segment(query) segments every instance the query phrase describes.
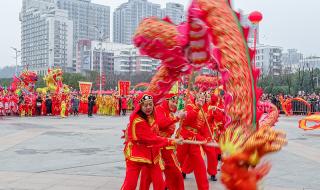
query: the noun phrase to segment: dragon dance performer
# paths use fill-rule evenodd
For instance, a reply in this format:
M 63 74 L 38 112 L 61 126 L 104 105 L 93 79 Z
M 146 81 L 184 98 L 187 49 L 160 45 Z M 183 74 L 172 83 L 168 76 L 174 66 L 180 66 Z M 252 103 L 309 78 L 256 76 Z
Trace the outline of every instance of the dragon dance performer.
M 159 129 L 156 121 L 155 120 L 154 106 L 153 101 L 153 97 L 147 93 L 141 93 L 137 99 L 137 105 L 130 117 L 130 122 L 126 130 L 126 138 L 124 152 L 126 160 L 126 175 L 125 180 L 122 186 L 121 190 L 135 190 L 136 188 L 140 172 L 142 168 L 146 168 L 147 172 L 151 174 L 152 181 L 154 190 L 165 190 L 165 184 L 162 176 L 161 165 L 162 165 L 161 160 L 160 148 L 162 147 L 171 146 L 182 143 L 182 139 L 174 140 L 158 136 Z
M 5 115 L 4 110 L 4 100 L 3 102 L 4 96 L 0 94 L 0 115 Z
M 128 102 L 128 110 L 132 110 L 133 108 L 133 98 L 131 97 L 129 97 Z
M 115 95 L 112 95 L 111 98 L 111 112 L 110 110 L 111 116 L 116 116 L 117 112 L 117 103 Z
M 110 116 L 112 111 L 111 112 L 112 108 L 112 100 L 111 96 L 107 95 L 105 98 L 105 115 L 106 115 Z
M 33 103 L 32 96 L 30 95 L 26 95 L 25 98 L 25 105 L 26 115 L 28 116 L 32 116 L 32 111 L 33 105 L 32 107 Z
M 18 103 L 19 99 L 18 99 L 17 95 L 16 95 L 11 92 L 10 95 L 9 100 L 10 98 L 10 108 L 12 115 L 16 115 L 18 112 Z
M 171 93 L 166 95 L 165 99 L 160 105 L 156 106 L 156 120 L 159 126 L 159 136 L 167 138 L 171 138 L 175 131 L 175 123 L 186 116 L 184 112 L 179 112 L 177 116 L 173 115 L 177 110 L 178 98 L 176 94 Z M 164 162 L 164 170 L 166 186 L 168 189 L 179 190 L 184 190 L 184 183 L 179 164 L 175 154 L 176 146 L 168 146 L 161 149 L 161 155 Z M 151 175 L 144 170 L 143 169 L 141 176 L 140 186 L 140 190 L 148 190 L 151 182 Z
M 61 109 L 60 114 L 61 118 L 65 118 L 66 116 L 66 108 L 67 108 L 65 100 L 62 100 L 61 104 L 61 108 L 60 111 Z
M 203 149 L 207 157 L 207 172 L 210 176 L 210 179 L 213 181 L 217 181 L 216 175 L 217 173 L 218 160 L 218 156 L 216 151 L 216 147 L 202 146 Z M 211 100 L 211 95 L 208 91 L 206 94 L 206 101 L 203 108 L 206 115 L 209 115 L 209 108 L 210 108 L 212 103 Z M 214 132 L 214 128 L 212 127 L 211 126 L 211 131 Z M 209 122 L 210 124 L 210 121 Z
M 103 108 L 103 96 L 100 94 L 98 94 L 96 100 L 96 104 L 97 112 L 95 112 L 99 115 L 103 115 L 103 110 L 102 112 Z
M 207 157 L 207 172 L 210 176 L 211 181 L 217 181 L 216 174 L 217 174 L 218 158 L 218 154 L 217 147 L 207 146 L 202 146 L 202 148 Z M 213 123 L 212 110 L 212 106 L 211 95 L 209 91 L 205 93 L 205 102 L 203 106 L 203 112 L 205 115 L 204 117 L 210 116 L 210 121 L 208 117 L 208 123 Z M 186 174 L 192 173 L 193 169 L 192 165 L 190 162 L 189 158 L 187 157 L 183 165 L 183 177 L 186 178 Z M 215 132 L 215 125 L 211 125 L 209 129 L 213 132 Z
M 19 113 L 21 117 L 24 117 L 26 113 L 25 99 L 23 93 L 19 98 Z
M 53 94 L 52 99 L 52 113 L 53 115 L 57 115 L 60 114 L 60 106 L 58 94 Z
M 99 106 L 99 110 L 101 115 L 106 115 L 106 95 L 103 95 L 101 98 L 101 104 Z
M 209 106 L 208 115 L 208 122 L 212 124 L 212 128 L 215 133 L 215 137 L 214 137 L 217 142 L 219 142 L 220 137 L 225 131 L 225 127 L 224 127 L 226 122 L 225 115 L 223 94 L 225 93 L 222 91 L 217 95 L 212 95 L 211 100 L 211 106 Z M 219 147 L 215 147 L 216 153 L 219 161 L 220 159 L 221 161 L 221 151 Z
M 195 95 L 194 103 L 187 104 L 186 109 L 187 115 L 185 119 L 183 120 L 180 133 L 179 135 L 186 140 L 194 140 L 206 142 L 211 141 L 211 137 L 210 132 L 207 126 L 206 126 L 202 108 L 205 102 L 205 94 L 200 92 Z M 196 178 L 197 186 L 199 190 L 209 190 L 209 184 L 206 173 L 206 167 L 201 151 L 201 145 L 191 144 L 184 144 L 177 147 L 177 156 L 179 161 L 182 166 L 182 171 L 184 174 L 184 167 L 190 168 L 189 167 L 193 168 L 195 177 Z
M 41 115 L 47 115 L 46 104 L 46 95 L 44 94 L 43 93 L 42 98 L 41 113 Z
M 5 94 L 3 98 L 4 111 L 4 115 L 9 115 L 10 111 L 10 98 L 9 100 L 8 94 Z

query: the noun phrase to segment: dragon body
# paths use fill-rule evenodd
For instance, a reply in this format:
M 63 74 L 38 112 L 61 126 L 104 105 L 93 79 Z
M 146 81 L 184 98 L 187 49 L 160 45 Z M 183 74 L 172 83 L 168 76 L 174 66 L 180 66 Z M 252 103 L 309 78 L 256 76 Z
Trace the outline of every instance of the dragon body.
M 13 90 L 18 94 L 23 93 L 27 93 L 34 92 L 34 88 L 37 81 L 38 81 L 38 77 L 36 73 L 32 71 L 26 70 L 22 72 L 21 73 L 19 76 L 15 76 L 11 85 L 12 90 Z
M 221 136 L 220 147 L 223 152 L 222 181 L 229 190 L 239 190 L 246 189 L 253 190 L 257 189 L 257 182 L 268 173 L 271 165 L 267 164 L 258 165 L 263 156 L 272 152 L 279 151 L 286 142 L 284 134 L 271 128 L 278 119 L 278 110 L 272 106 L 267 116 L 259 122 L 262 112 L 258 107 L 262 105 L 258 101 L 263 91 L 257 87 L 257 80 L 260 72 L 251 65 L 251 57 L 255 54 L 247 45 L 248 28 L 243 28 L 240 24 L 240 14 L 234 13 L 228 0 L 193 0 L 188 11 L 188 21 L 179 25 L 174 25 L 169 19 L 147 18 L 141 22 L 134 36 L 134 44 L 139 48 L 141 53 L 162 61 L 157 73 L 153 77 L 147 90 L 155 95 L 156 102 L 160 101 L 163 96 L 181 76 L 188 75 L 193 71 L 205 67 L 218 71 L 221 76 L 221 81 L 215 81 L 223 86 L 225 102 L 225 110 L 227 118 L 226 128 L 229 130 Z M 203 84 L 203 81 L 198 79 L 198 84 Z

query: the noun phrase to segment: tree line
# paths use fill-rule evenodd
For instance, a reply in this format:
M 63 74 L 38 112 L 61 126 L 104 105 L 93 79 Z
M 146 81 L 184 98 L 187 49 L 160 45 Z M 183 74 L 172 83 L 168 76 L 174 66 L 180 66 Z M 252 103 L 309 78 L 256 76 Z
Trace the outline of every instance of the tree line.
M 276 94 L 282 93 L 284 94 L 297 95 L 299 91 L 303 91 L 307 93 L 312 93 L 314 92 L 319 93 L 320 91 L 320 85 L 319 81 L 320 77 L 320 69 L 316 68 L 310 68 L 305 65 L 306 66 L 299 67 L 294 73 L 288 72 L 283 72 L 278 76 L 273 76 L 267 75 L 269 76 L 260 77 L 259 83 L 258 85 L 263 88 L 265 93 Z
M 102 83 L 103 85 L 103 90 L 109 90 L 114 89 L 117 87 L 119 79 L 120 80 L 131 81 L 131 85 L 133 86 L 141 82 L 150 82 L 151 79 L 154 74 L 155 73 L 144 72 L 141 72 L 137 73 L 120 74 L 108 73 L 104 73 L 105 78 Z M 63 83 L 69 85 L 72 89 L 79 90 L 79 85 L 78 81 L 82 81 L 91 82 L 93 83 L 92 89 L 94 90 L 98 90 L 99 88 L 99 82 L 100 82 L 99 78 L 100 74 L 94 71 L 90 71 L 84 74 L 76 73 L 63 73 Z M 13 78 L 1 78 L 0 81 L 0 85 L 4 87 L 9 87 L 12 82 Z M 40 88 L 45 87 L 45 81 L 43 80 L 43 76 L 38 76 L 38 80 L 36 84 L 35 83 L 35 88 Z
M 260 77 L 258 85 L 263 89 L 265 93 L 276 94 L 282 93 L 285 94 L 296 95 L 300 91 L 304 91 L 307 93 L 320 92 L 320 69 L 316 68 L 310 68 L 302 66 L 297 69 L 295 73 L 289 72 L 284 72 L 277 76 L 273 76 L 269 75 Z M 103 90 L 108 90 L 116 88 L 119 80 L 131 81 L 131 85 L 133 86 L 141 82 L 150 82 L 152 77 L 155 73 L 143 72 L 138 73 L 127 73 L 123 74 L 105 73 L 105 78 L 103 84 Z M 79 85 L 78 81 L 82 81 L 93 82 L 93 90 L 99 90 L 99 73 L 94 71 L 90 71 L 85 74 L 75 73 L 63 73 L 63 83 L 68 85 L 74 89 L 79 90 Z M 0 86 L 10 86 L 13 78 L 2 78 L 0 81 Z M 43 76 L 39 76 L 38 81 L 35 87 L 37 88 L 41 88 L 45 86 L 45 83 L 43 79 Z

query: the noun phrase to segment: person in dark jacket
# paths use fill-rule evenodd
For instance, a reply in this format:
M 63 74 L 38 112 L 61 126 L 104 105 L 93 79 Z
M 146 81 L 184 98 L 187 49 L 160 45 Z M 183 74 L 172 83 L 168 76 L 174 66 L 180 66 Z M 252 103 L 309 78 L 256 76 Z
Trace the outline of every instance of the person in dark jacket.
M 96 97 L 91 94 L 88 96 L 88 117 L 92 117 L 93 112 L 93 108 L 95 104 Z
M 46 106 L 47 115 L 52 115 L 52 101 L 50 96 L 46 96 L 45 104 Z
M 79 111 L 79 105 L 80 101 L 78 97 L 76 96 L 74 96 L 72 100 L 72 108 L 73 114 L 74 116 L 78 115 Z
M 40 95 L 39 94 L 36 100 L 36 113 L 39 117 L 41 115 L 42 101 L 42 99 Z

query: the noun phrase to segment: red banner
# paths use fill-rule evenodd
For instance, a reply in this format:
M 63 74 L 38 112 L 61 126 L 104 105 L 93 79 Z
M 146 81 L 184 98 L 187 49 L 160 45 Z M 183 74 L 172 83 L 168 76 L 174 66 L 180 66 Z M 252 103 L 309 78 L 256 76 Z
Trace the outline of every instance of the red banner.
M 85 82 L 79 81 L 79 85 L 80 93 L 83 94 L 89 94 L 91 91 L 92 86 L 92 82 Z
M 126 95 L 124 96 L 129 95 L 130 91 L 130 87 L 131 83 L 130 81 L 119 81 L 118 83 L 118 87 L 120 96 L 124 95 Z

